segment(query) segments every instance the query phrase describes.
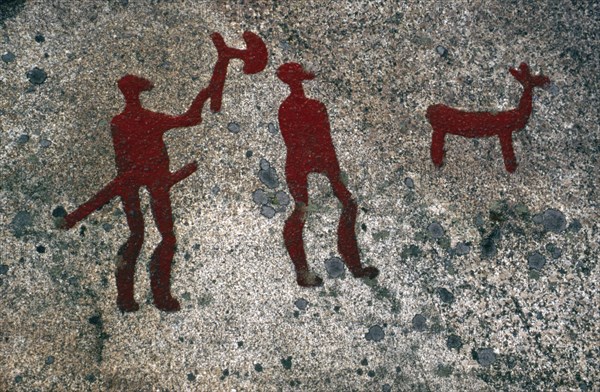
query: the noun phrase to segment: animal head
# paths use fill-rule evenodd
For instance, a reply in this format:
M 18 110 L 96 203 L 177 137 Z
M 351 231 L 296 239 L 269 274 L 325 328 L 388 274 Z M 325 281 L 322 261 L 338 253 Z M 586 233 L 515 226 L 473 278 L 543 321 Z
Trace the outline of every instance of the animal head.
M 518 69 L 510 68 L 509 71 L 515 78 L 518 81 L 524 86 L 537 87 L 543 87 L 550 84 L 550 79 L 542 74 L 536 75 L 531 74 L 529 66 L 525 63 L 521 63 Z

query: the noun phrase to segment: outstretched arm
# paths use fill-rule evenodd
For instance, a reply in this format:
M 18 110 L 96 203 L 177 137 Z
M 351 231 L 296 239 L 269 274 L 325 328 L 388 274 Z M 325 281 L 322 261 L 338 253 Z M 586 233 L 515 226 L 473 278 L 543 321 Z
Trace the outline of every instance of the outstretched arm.
M 185 127 L 197 125 L 202 121 L 201 113 L 205 102 L 209 99 L 211 100 L 211 109 L 214 113 L 220 111 L 223 90 L 227 72 L 228 65 L 233 51 L 237 54 L 238 51 L 227 47 L 221 35 L 215 32 L 211 37 L 218 53 L 218 57 L 214 67 L 212 76 L 208 86 L 201 90 L 192 103 L 189 109 L 183 114 L 179 116 L 168 116 L 165 120 L 167 128 Z
M 197 125 L 202 122 L 202 111 L 204 104 L 211 96 L 210 87 L 208 87 L 201 90 L 195 98 L 187 111 L 181 115 L 177 116 L 172 116 L 166 115 L 164 121 L 167 129 L 182 127 L 187 127 Z
M 260 72 L 264 69 L 267 63 L 268 57 L 266 46 L 260 37 L 253 33 L 247 31 L 242 35 L 247 46 L 247 49 L 239 49 L 228 47 L 223 38 L 219 33 L 212 33 L 211 38 L 217 50 L 217 60 L 214 67 L 212 76 L 208 86 L 202 90 L 194 100 L 188 111 L 181 115 L 176 117 L 168 116 L 167 125 L 171 128 L 197 125 L 202 121 L 201 114 L 204 103 L 209 99 L 211 100 L 210 107 L 212 112 L 218 112 L 221 108 L 223 90 L 227 74 L 227 69 L 231 59 L 241 59 L 244 63 L 244 73 L 248 74 L 252 74 Z

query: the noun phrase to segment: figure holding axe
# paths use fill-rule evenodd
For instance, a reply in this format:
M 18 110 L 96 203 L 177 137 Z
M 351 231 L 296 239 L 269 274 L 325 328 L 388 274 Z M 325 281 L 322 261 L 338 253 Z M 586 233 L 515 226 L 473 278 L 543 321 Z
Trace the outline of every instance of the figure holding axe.
M 210 99 L 211 112 L 220 112 L 223 90 L 230 59 L 241 59 L 244 63 L 244 74 L 254 74 L 262 71 L 267 63 L 267 49 L 261 38 L 254 33 L 244 32 L 243 37 L 246 43 L 246 49 L 228 48 L 220 34 L 214 32 L 211 37 L 218 52 L 218 56 L 209 85 L 198 93 L 188 110 L 182 115 L 174 116 L 153 112 L 143 108 L 140 101 L 140 93 L 153 89 L 153 85 L 149 80 L 133 75 L 126 75 L 119 80 L 118 86 L 125 98 L 125 109 L 111 120 L 112 134 L 118 172 L 117 177 L 86 202 L 65 217 L 61 227 L 68 229 L 117 196 L 121 198 L 131 234 L 119 251 L 116 271 L 117 305 L 122 311 L 131 312 L 140 309 L 134 298 L 134 283 L 135 267 L 144 239 L 144 221 L 140 206 L 139 189 L 145 186 L 150 193 L 152 214 L 162 239 L 152 255 L 150 263 L 151 286 L 155 307 L 165 311 L 176 311 L 180 309 L 179 302 L 171 295 L 170 286 L 171 265 L 176 245 L 169 191 L 171 187 L 197 170 L 197 162 L 191 162 L 172 174 L 169 169 L 169 158 L 163 138 L 164 133 L 171 129 L 196 125 L 202 122 L 201 113 L 205 102 Z

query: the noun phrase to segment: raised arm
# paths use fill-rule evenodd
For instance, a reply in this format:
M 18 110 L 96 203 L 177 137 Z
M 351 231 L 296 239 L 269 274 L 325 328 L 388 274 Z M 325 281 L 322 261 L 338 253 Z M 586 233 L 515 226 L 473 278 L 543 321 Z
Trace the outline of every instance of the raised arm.
M 237 49 L 228 47 L 219 33 L 213 33 L 211 37 L 218 53 L 218 57 L 214 67 L 212 76 L 208 86 L 200 91 L 192 103 L 189 109 L 183 114 L 179 116 L 167 116 L 165 120 L 165 125 L 169 128 L 193 126 L 199 124 L 202 120 L 201 113 L 205 102 L 210 98 L 211 100 L 211 109 L 214 113 L 220 111 L 222 101 L 222 97 L 229 61 L 234 58 L 241 59 L 244 63 L 243 71 L 247 74 L 252 74 L 257 73 L 263 70 L 267 64 L 268 56 L 267 50 L 265 44 L 259 36 L 250 32 L 244 32 L 243 37 L 247 45 L 247 49 Z

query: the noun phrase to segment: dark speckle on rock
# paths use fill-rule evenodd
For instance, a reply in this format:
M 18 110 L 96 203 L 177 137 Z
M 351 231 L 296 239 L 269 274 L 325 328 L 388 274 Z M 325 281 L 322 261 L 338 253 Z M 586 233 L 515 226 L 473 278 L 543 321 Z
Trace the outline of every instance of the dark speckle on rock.
M 406 177 L 408 178 L 405 178 L 404 183 L 408 188 L 413 189 L 414 187 L 414 182 L 410 177 Z
M 448 53 L 448 49 L 441 45 L 438 45 L 436 48 L 436 52 L 442 57 L 447 57 Z
M 102 226 L 105 232 L 110 232 L 112 230 L 113 226 L 112 224 L 108 223 L 103 223 Z
M 277 177 L 276 171 L 272 168 L 267 169 L 269 170 L 260 170 L 258 175 L 261 182 L 266 186 L 271 189 L 272 189 L 276 188 L 279 184 L 278 175 Z
M 6 275 L 9 269 L 8 265 L 4 264 L 0 264 L 0 275 Z
M 39 33 L 35 35 L 34 40 L 38 43 L 43 43 L 45 40 L 45 38 L 43 34 Z
M 413 317 L 412 322 L 412 326 L 415 331 L 423 331 L 427 329 L 426 318 L 421 314 L 417 314 Z
M 6 63 L 10 63 L 14 61 L 16 57 L 15 56 L 12 52 L 5 52 L 1 57 L 2 61 Z
M 216 185 L 211 188 L 211 193 L 216 196 L 217 195 L 219 194 L 221 189 L 220 188 L 218 185 Z
M 260 205 L 264 205 L 268 204 L 269 200 L 269 196 L 268 195 L 265 191 L 261 189 L 258 189 L 253 192 L 252 197 L 253 200 L 256 204 Z
M 235 122 L 230 122 L 227 127 L 228 130 L 232 133 L 236 134 L 240 132 L 241 128 L 239 124 Z
M 306 310 L 308 303 L 307 299 L 301 298 L 297 300 L 294 303 L 297 308 L 301 310 Z
M 289 370 L 292 368 L 292 357 L 290 356 L 286 357 L 288 358 L 283 358 L 281 359 L 281 363 L 284 368 L 284 369 Z
M 85 378 L 88 382 L 93 383 L 96 381 L 96 376 L 93 374 L 88 374 Z
M 325 261 L 325 267 L 328 274 L 330 278 L 336 278 L 340 277 L 344 274 L 345 270 L 345 266 L 342 260 L 338 257 L 332 257 Z
M 376 373 L 374 372 L 376 371 L 370 370 L 367 373 L 368 377 L 372 378 L 375 377 Z
M 271 167 L 269 162 L 264 159 L 260 159 L 260 169 L 258 173 L 258 176 L 261 182 L 270 189 L 276 188 L 279 184 L 279 180 L 275 169 Z
M 437 292 L 441 300 L 446 303 L 453 303 L 454 301 L 454 295 L 450 291 L 445 288 L 437 288 Z
M 46 148 L 50 147 L 52 143 L 51 142 L 51 141 L 45 138 L 40 140 L 39 144 L 41 148 Z
M 68 214 L 63 206 L 57 206 L 52 212 L 52 216 L 56 218 L 62 218 L 66 216 Z
M 220 379 L 223 380 L 230 375 L 229 368 L 228 370 L 227 368 L 223 370 Z
M 539 271 L 543 268 L 546 262 L 546 258 L 541 254 L 538 252 L 533 252 L 527 256 L 528 266 L 532 269 Z
M 375 326 L 371 326 L 367 334 L 365 334 L 365 338 L 367 341 L 371 341 L 378 342 L 384 339 L 385 333 L 383 329 L 378 325 L 373 325 Z
M 477 350 L 477 360 L 480 365 L 486 367 L 492 365 L 496 360 L 496 356 L 492 349 L 490 348 L 481 348 Z
M 55 361 L 55 360 L 54 356 L 48 356 L 45 361 L 46 366 L 47 365 L 50 365 L 54 363 Z
M 448 348 L 453 349 L 460 349 L 462 346 L 462 340 L 460 336 L 453 334 L 452 334 L 447 337 L 447 342 L 446 344 Z
M 482 240 L 480 245 L 482 257 L 485 258 L 490 258 L 496 255 L 497 252 L 496 241 L 500 239 L 501 235 L 500 229 L 497 227 L 490 233 Z
M 263 366 L 259 363 L 256 363 L 254 366 L 255 371 L 260 372 L 264 371 L 263 370 Z
M 19 211 L 15 216 L 12 221 L 10 226 L 13 233 L 17 238 L 21 237 L 30 226 L 32 225 L 33 221 L 32 217 L 30 213 L 26 211 Z
M 558 248 L 554 243 L 549 243 L 546 245 L 546 249 L 550 254 L 553 259 L 559 259 L 562 254 L 562 249 Z
M 23 379 L 22 375 L 17 375 L 16 377 L 15 375 L 14 382 L 18 384 L 22 382 L 23 380 Z
M 392 389 L 390 385 L 388 384 L 383 384 L 382 387 L 382 392 L 391 392 Z
M 565 217 L 563 213 L 557 210 L 553 209 L 547 209 L 542 216 L 542 222 L 545 230 L 557 233 L 564 231 L 566 227 L 566 221 Z
M 275 195 L 278 205 L 284 209 L 288 206 L 290 202 L 290 198 L 288 195 L 285 191 L 278 191 Z
M 23 144 L 27 143 L 30 139 L 29 135 L 26 134 L 21 134 L 17 140 L 17 143 L 22 145 Z
M 46 249 L 43 245 L 39 245 L 36 247 L 36 251 L 39 253 L 45 253 Z
M 196 376 L 192 373 L 188 373 L 187 376 L 187 380 L 191 382 L 195 381 L 196 380 Z
M 275 209 L 272 207 L 268 205 L 262 205 L 261 208 L 261 214 L 267 218 L 270 219 L 274 217 L 276 213 Z
M 259 166 L 261 170 L 268 170 L 270 168 L 270 164 L 269 161 L 263 158 L 261 158 L 259 162 Z
M 268 126 L 268 130 L 271 134 L 275 134 L 278 133 L 278 129 L 276 125 L 273 123 L 269 123 Z
M 37 67 L 35 67 L 26 73 L 26 75 L 31 84 L 38 85 L 39 85 L 43 84 L 46 80 L 47 79 L 47 75 L 45 71 L 44 70 Z
M 444 230 L 442 226 L 438 223 L 436 222 L 432 222 L 428 227 L 428 231 L 432 238 L 435 239 L 441 238 L 444 234 Z
M 91 324 L 101 328 L 103 325 L 101 315 L 95 315 L 90 317 L 89 316 L 88 322 Z
M 483 227 L 485 223 L 483 216 L 480 214 L 478 214 L 474 219 L 474 223 L 476 227 Z
M 458 242 L 455 249 L 457 255 L 461 256 L 469 253 L 471 248 L 470 247 L 469 245 L 464 242 Z
M 251 150 L 247 150 L 245 155 L 247 159 L 248 158 L 251 158 L 253 155 L 253 151 Z
M 360 363 L 363 366 L 368 366 L 368 360 L 367 358 L 363 358 Z
M 579 220 L 575 219 L 569 224 L 568 230 L 572 232 L 578 232 L 580 229 L 581 231 L 582 226 Z

